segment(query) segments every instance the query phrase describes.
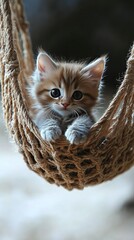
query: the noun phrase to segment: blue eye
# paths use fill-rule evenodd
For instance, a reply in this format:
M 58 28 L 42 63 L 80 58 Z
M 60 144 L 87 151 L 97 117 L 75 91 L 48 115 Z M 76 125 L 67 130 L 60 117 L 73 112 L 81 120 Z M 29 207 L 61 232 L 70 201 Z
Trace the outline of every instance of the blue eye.
M 61 93 L 59 89 L 57 88 L 53 88 L 55 89 L 52 89 L 50 93 L 53 98 L 57 98 L 61 96 Z
M 82 92 L 77 90 L 76 92 L 75 90 L 72 96 L 75 100 L 79 100 L 82 99 L 83 95 L 83 93 Z

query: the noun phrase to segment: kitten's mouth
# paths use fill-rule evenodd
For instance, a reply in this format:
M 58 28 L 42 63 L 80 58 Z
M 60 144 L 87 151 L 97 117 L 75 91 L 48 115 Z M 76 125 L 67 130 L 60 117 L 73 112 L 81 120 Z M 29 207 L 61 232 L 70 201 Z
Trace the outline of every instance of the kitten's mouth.
M 62 111 L 67 111 L 65 112 L 70 111 L 67 107 L 60 107 L 61 112 Z
M 56 104 L 54 105 L 53 106 L 53 110 L 59 113 L 60 115 L 60 113 L 63 114 L 70 114 L 72 112 L 69 106 L 68 104 L 68 106 L 64 105 L 65 106 L 57 104 Z

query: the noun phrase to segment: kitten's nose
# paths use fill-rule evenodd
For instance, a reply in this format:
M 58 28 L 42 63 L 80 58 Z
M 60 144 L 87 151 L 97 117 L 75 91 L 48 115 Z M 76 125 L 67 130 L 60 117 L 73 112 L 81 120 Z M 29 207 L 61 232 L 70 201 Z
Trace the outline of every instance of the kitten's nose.
M 60 103 L 63 105 L 64 109 L 65 109 L 71 104 L 67 103 Z

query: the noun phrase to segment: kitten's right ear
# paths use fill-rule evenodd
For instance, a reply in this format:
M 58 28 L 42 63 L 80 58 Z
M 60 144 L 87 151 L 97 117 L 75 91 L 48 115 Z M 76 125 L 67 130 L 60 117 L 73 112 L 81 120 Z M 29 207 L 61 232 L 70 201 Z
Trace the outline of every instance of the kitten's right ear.
M 37 68 L 38 72 L 42 75 L 46 75 L 48 74 L 57 68 L 57 66 L 55 62 L 50 58 L 48 54 L 44 52 L 40 52 L 38 55 L 37 60 Z

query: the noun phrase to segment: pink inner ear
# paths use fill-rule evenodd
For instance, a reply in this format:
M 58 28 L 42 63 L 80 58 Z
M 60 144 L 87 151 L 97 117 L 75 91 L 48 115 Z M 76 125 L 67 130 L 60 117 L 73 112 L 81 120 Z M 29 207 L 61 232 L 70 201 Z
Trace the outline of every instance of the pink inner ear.
M 96 77 L 101 78 L 101 77 L 103 73 L 103 66 L 105 65 L 101 64 L 103 65 L 97 66 L 95 67 L 90 70 L 90 74 Z
M 101 80 L 105 67 L 105 61 L 106 61 L 105 57 L 102 57 L 92 62 L 82 69 L 82 72 L 92 80 L 96 82 L 99 82 Z
M 52 71 L 56 68 L 56 63 L 45 53 L 41 53 L 38 55 L 37 62 L 37 68 L 40 73 L 46 73 L 44 74 L 49 73 Z
M 92 65 L 90 69 L 89 67 L 89 72 L 94 79 L 98 81 L 100 81 L 104 71 L 105 65 L 104 60 L 101 60 L 101 61 L 97 63 L 96 61 L 96 63 L 93 67 Z
M 38 59 L 37 64 L 38 71 L 43 72 L 45 72 L 45 67 L 44 60 L 42 55 L 40 55 Z
M 41 72 L 45 72 L 45 66 L 44 66 L 40 64 L 38 66 L 38 70 Z

